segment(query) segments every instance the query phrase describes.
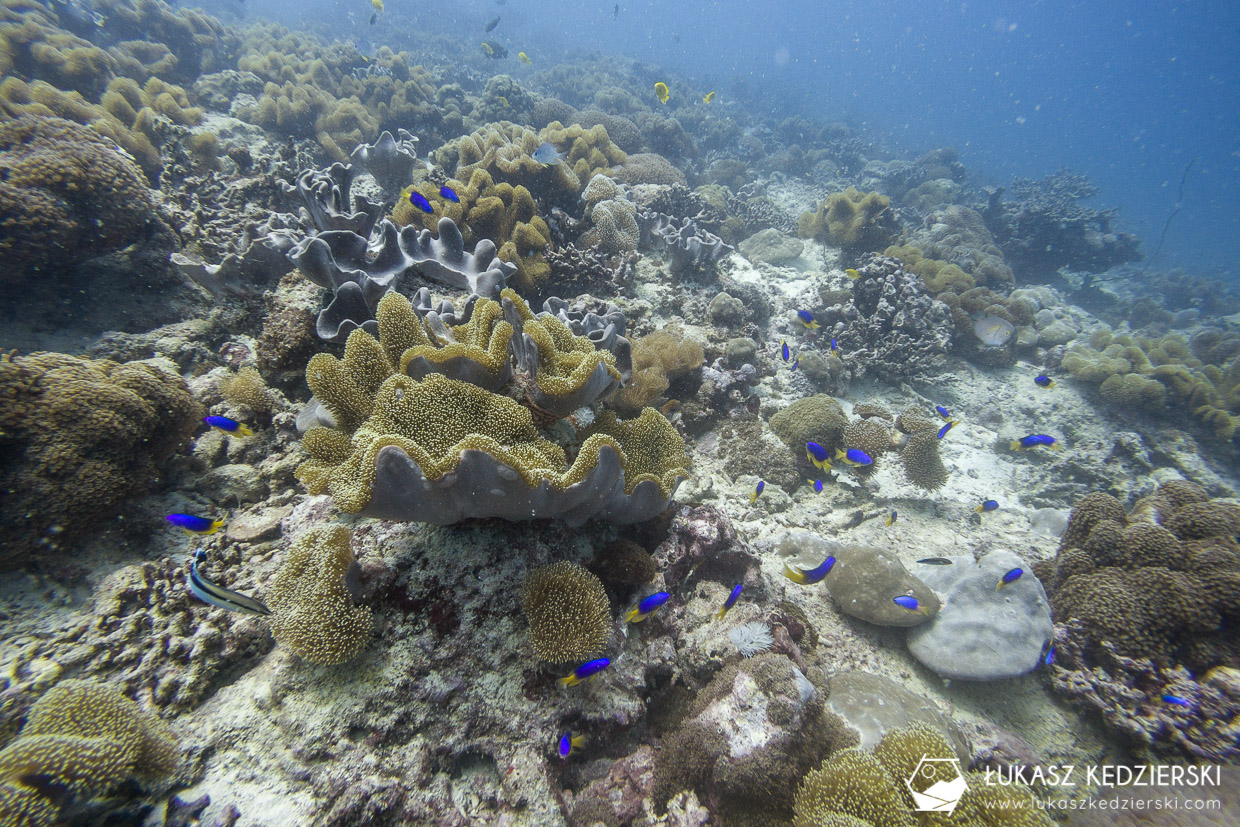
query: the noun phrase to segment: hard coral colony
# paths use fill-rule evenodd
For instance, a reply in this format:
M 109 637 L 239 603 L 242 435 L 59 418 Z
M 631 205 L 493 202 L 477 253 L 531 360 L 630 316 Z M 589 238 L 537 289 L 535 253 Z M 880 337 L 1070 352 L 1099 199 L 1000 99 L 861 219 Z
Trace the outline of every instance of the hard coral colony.
M 382 2 L 306 12 L 294 27 L 216 4 L 220 17 L 151 0 L 0 0 L 0 497 L 0 824 L 396 824 L 1049 825 L 1051 814 L 1137 798 L 1133 790 L 1047 784 L 1047 769 L 1065 764 L 1184 770 L 1234 786 L 1240 694 L 1240 507 L 1235 440 L 1240 418 L 1240 294 L 1196 265 L 1163 269 L 1200 181 L 1187 170 L 1157 246 L 1147 250 L 1113 210 L 1085 206 L 1099 190 L 1070 170 L 987 189 L 950 146 L 904 158 L 870 127 L 812 120 L 787 110 L 780 80 L 705 83 L 720 67 L 689 71 L 617 54 L 634 12 L 617 4 L 592 23 L 598 53 L 566 52 L 527 22 L 549 12 L 445 9 L 433 24 Z M 660 32 L 716 52 L 710 28 L 670 7 Z M 784 78 L 807 62 L 777 44 L 771 50 Z M 742 11 L 731 21 L 764 43 L 766 22 Z M 917 810 L 937 794 L 951 815 Z M 1016 703 L 986 700 L 990 680 Z

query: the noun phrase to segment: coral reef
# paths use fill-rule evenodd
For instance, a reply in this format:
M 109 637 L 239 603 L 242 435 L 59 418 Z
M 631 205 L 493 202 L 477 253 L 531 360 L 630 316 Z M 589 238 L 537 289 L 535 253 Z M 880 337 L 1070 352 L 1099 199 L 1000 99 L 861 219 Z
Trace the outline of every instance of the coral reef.
M 779 654 L 764 654 L 724 667 L 697 696 L 682 725 L 666 738 L 656 761 L 654 797 L 656 808 L 662 809 L 676 792 L 692 789 L 714 813 L 726 813 L 730 824 L 768 823 L 772 817 L 788 817 L 793 793 L 799 779 L 844 737 L 838 722 L 824 712 L 822 694 L 789 659 Z
M 1026 282 L 1053 278 L 1060 267 L 1067 267 L 1075 271 L 1102 272 L 1118 265 L 1140 259 L 1137 237 L 1111 228 L 1115 212 L 1082 207 L 1079 202 L 1097 194 L 1097 189 L 1082 175 L 1063 170 L 1036 181 L 1016 178 L 1011 185 L 1011 198 L 1003 200 L 1003 187 L 989 191 L 988 204 L 982 212 L 986 225 L 1011 266 Z
M 307 365 L 307 382 L 334 419 L 336 429 L 312 428 L 303 440 L 311 458 L 297 472 L 313 493 L 329 491 L 342 509 L 386 518 L 451 523 L 468 516 L 502 516 L 513 520 L 558 516 L 576 525 L 592 517 L 620 522 L 640 521 L 663 509 L 681 479 L 688 475 L 682 439 L 660 413 L 646 408 L 637 419 L 622 423 L 605 413 L 597 418 L 570 468 L 562 449 L 537 435 L 529 408 L 476 386 L 432 374 L 420 382 L 396 371 L 392 355 L 407 352 L 416 318 L 406 301 L 391 325 L 379 323 L 380 342 L 360 329 L 349 336 L 343 361 L 321 353 Z M 524 325 L 517 363 L 527 371 L 526 384 L 541 386 L 543 406 L 560 397 L 575 406 L 590 402 L 578 392 L 591 387 L 596 396 L 620 378 L 612 355 L 571 332 L 551 316 L 536 319 L 516 294 L 508 294 L 505 317 Z M 600 370 L 607 381 L 600 386 L 594 379 Z M 386 306 L 399 309 L 397 296 Z
M 0 396 L 4 403 L 0 418 L 0 450 L 5 458 L 1 483 L 9 493 L 0 505 L 5 530 L 0 565 L 6 568 L 32 562 L 44 551 L 71 552 L 79 541 L 93 534 L 117 516 L 125 502 L 148 490 L 159 466 L 181 447 L 200 423 L 201 410 L 171 365 L 160 360 L 121 364 L 52 353 L 37 353 L 0 362 Z
M 657 250 L 663 254 L 672 273 L 682 276 L 705 272 L 712 272 L 716 263 L 735 249 L 724 243 L 721 238 L 700 228 L 690 219 L 675 219 L 668 215 L 644 213 L 639 218 L 643 246 Z
M 522 608 L 530 624 L 529 641 L 538 659 L 551 663 L 583 662 L 601 653 L 609 640 L 611 632 L 611 609 L 602 581 L 583 567 L 569 561 L 560 561 L 537 569 L 528 575 L 521 589 Z
M 340 524 L 315 527 L 299 536 L 291 545 L 280 568 L 266 590 L 272 635 L 278 643 L 289 648 L 311 663 L 330 665 L 343 663 L 357 656 L 371 638 L 372 617 L 370 607 L 356 604 L 358 569 L 351 549 L 349 530 Z
M 705 358 L 702 346 L 696 340 L 686 337 L 680 327 L 669 327 L 636 339 L 632 347 L 632 378 L 629 384 L 614 394 L 612 404 L 622 412 L 634 413 L 655 402 L 670 386 L 674 380 L 691 374 L 701 368 Z
M 1183 482 L 1168 482 L 1126 515 L 1121 503 L 1100 492 L 1084 497 L 1073 511 L 1054 564 L 1034 568 L 1048 590 L 1057 628 L 1054 685 L 1089 706 L 1107 710 L 1106 719 L 1119 730 L 1158 751 L 1180 751 L 1218 761 L 1235 753 L 1236 745 L 1204 721 L 1232 719 L 1240 709 L 1235 695 L 1202 689 L 1183 673 L 1205 676 L 1218 667 L 1235 667 L 1240 655 L 1228 630 L 1240 614 L 1240 555 L 1234 538 L 1240 527 L 1240 506 L 1210 501 L 1199 487 Z M 1196 705 L 1180 714 L 1173 711 L 1153 722 L 1147 719 L 1165 705 L 1162 694 L 1212 697 L 1204 718 L 1198 718 Z
M 153 238 L 161 225 L 140 170 L 91 129 L 63 119 L 30 114 L 0 124 L 0 167 L 5 172 L 0 181 L 0 252 L 0 283 L 13 286 L 33 276 L 66 281 L 65 273 L 85 259 Z
M 816 211 L 803 213 L 798 222 L 798 233 L 801 237 L 836 244 L 852 255 L 880 250 L 891 244 L 898 232 L 890 207 L 890 199 L 876 192 L 862 193 L 850 187 L 843 192 L 834 193 L 820 203 Z
M 843 363 L 854 376 L 874 375 L 889 380 L 929 375 L 939 366 L 953 343 L 949 307 L 927 295 L 920 279 L 902 267 L 898 259 L 872 255 L 859 267 L 850 299 L 826 308 L 819 316 L 820 322 L 830 336 L 837 339 Z
M 1028 788 L 1018 783 L 1002 786 L 987 783 L 983 773 L 961 773 L 954 750 L 940 732 L 922 723 L 889 732 L 871 753 L 858 748 L 836 751 L 817 769 L 805 776 L 795 796 L 793 824 L 797 827 L 880 827 L 912 827 L 919 823 L 913 809 L 913 801 L 904 781 L 912 776 L 915 790 L 924 791 L 935 783 L 948 781 L 962 774 L 967 785 L 951 817 L 952 821 L 973 827 L 1001 824 L 1017 827 L 1048 827 L 1053 823 Z M 927 775 L 915 772 L 927 757 L 938 759 L 937 772 Z
M 7 824 L 49 824 L 58 822 L 62 811 L 105 794 L 136 775 L 153 781 L 173 773 L 179 762 L 179 749 L 163 722 L 109 686 L 88 681 L 67 680 L 53 687 L 34 704 L 19 736 L 0 751 L 0 820 Z
M 388 131 L 384 130 L 373 144 L 359 144 L 350 155 L 350 161 L 372 175 L 386 193 L 397 193 L 412 181 L 413 171 L 417 163 L 417 138 L 404 129 L 398 129 L 399 140 Z
M 1098 385 L 1101 398 L 1115 408 L 1173 414 L 1189 412 L 1220 440 L 1233 440 L 1240 425 L 1240 357 L 1226 344 L 1208 345 L 1225 341 L 1220 332 L 1207 328 L 1195 334 L 1191 341 L 1174 332 L 1155 338 L 1125 334 L 1115 335 L 1103 328 L 1090 337 L 1089 344 L 1073 344 L 1064 354 L 1062 367 L 1076 379 Z

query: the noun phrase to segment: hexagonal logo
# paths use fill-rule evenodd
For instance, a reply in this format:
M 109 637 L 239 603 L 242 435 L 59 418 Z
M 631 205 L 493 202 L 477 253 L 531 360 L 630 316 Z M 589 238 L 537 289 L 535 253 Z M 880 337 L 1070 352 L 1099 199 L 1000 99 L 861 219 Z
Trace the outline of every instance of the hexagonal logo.
M 913 773 L 905 782 L 915 802 L 915 810 L 921 812 L 937 812 L 951 815 L 968 786 L 957 758 L 935 758 L 924 754 Z

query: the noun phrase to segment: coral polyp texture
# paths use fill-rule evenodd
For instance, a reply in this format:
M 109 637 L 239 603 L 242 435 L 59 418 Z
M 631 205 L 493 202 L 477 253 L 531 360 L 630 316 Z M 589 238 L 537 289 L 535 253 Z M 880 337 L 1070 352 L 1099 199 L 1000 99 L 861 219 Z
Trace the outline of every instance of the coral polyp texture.
M 0 752 L 0 823 L 18 825 L 48 825 L 60 822 L 61 814 L 101 796 L 132 778 L 161 779 L 174 771 L 179 763 L 179 749 L 165 723 L 108 685 L 88 681 L 66 680 L 49 689 L 34 705 L 20 734 Z
M 688 476 L 683 440 L 661 414 L 649 408 L 629 422 L 599 415 L 570 465 L 563 448 L 541 437 L 535 427 L 530 408 L 478 385 L 433 372 L 419 381 L 398 370 L 392 359 L 400 352 L 400 367 L 431 365 L 426 346 L 417 344 L 417 324 L 408 301 L 388 300 L 379 340 L 360 330 L 350 335 L 342 361 L 324 353 L 313 358 L 307 368 L 307 383 L 335 420 L 335 429 L 311 428 L 303 441 L 310 458 L 297 472 L 313 493 L 329 492 L 343 510 L 386 518 L 449 524 L 468 517 L 497 516 L 517 520 L 557 516 L 574 525 L 591 518 L 627 523 L 646 519 L 664 509 L 680 480 Z M 507 316 L 521 323 L 524 360 L 518 353 L 517 365 L 537 366 L 535 376 L 525 371 L 516 378 L 533 387 L 539 413 L 563 397 L 584 405 L 591 400 L 577 394 L 585 387 L 601 393 L 594 379 L 599 373 L 619 379 L 611 354 L 572 334 L 552 317 L 535 318 L 518 296 L 506 295 Z M 472 312 L 496 320 L 479 302 Z M 453 351 L 470 359 L 467 347 Z M 481 362 L 474 373 L 488 372 Z
M 611 618 L 610 605 L 602 583 L 596 576 L 577 564 L 565 560 L 538 568 L 529 574 L 521 588 L 521 604 L 529 624 L 529 642 L 539 660 L 555 664 L 585 661 L 603 652 L 611 634 Z
M 851 187 L 844 191 L 832 194 L 812 212 L 803 213 L 799 219 L 798 230 L 800 236 L 834 244 L 854 254 L 881 250 L 893 241 L 898 232 L 891 210 L 891 199 L 876 192 L 863 193 Z
M 0 124 L 0 220 L 0 284 L 15 285 L 31 277 L 65 279 L 63 271 L 90 257 L 98 256 L 151 237 L 159 224 L 142 172 L 93 129 L 60 118 L 26 115 Z
M 93 535 L 104 523 L 117 517 L 130 499 L 148 490 L 159 466 L 181 447 L 198 425 L 202 411 L 170 364 L 160 360 L 122 364 L 52 353 L 37 353 L 0 362 L 0 452 L 5 458 L 0 476 L 6 495 L 0 503 L 0 513 L 7 528 L 0 551 L 0 567 L 19 566 L 48 551 L 73 552 L 80 541 Z
M 272 634 L 278 643 L 289 648 L 312 663 L 330 665 L 343 663 L 357 656 L 371 638 L 372 616 L 370 607 L 356 603 L 358 569 L 350 545 L 350 531 L 340 524 L 314 528 L 299 536 L 287 551 L 284 561 L 266 591 Z
M 1074 509 L 1053 567 L 1045 564 L 1038 573 L 1047 585 L 1057 629 L 1054 686 L 1078 702 L 1101 712 L 1107 722 L 1139 744 L 1160 753 L 1181 753 L 1211 760 L 1229 760 L 1237 755 L 1236 740 L 1227 723 L 1240 713 L 1240 692 L 1232 681 L 1218 679 L 1219 669 L 1233 669 L 1240 660 L 1240 648 L 1228 630 L 1240 619 L 1240 551 L 1235 539 L 1240 527 L 1240 505 L 1210 500 L 1201 488 L 1182 480 L 1162 484 L 1156 493 L 1136 504 L 1129 515 L 1118 501 L 1102 493 L 1089 494 Z M 1190 707 L 1171 708 L 1162 695 L 1191 698 Z

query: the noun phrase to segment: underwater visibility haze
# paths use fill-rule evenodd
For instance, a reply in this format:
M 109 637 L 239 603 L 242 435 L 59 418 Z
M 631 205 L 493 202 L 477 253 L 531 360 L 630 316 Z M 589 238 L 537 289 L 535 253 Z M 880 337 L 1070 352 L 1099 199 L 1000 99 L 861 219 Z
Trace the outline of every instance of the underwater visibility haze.
M 1152 824 L 1240 823 L 1240 283 L 1239 12 L 1234 3 L 630 3 L 542 0 L 272 2 L 268 0 L 0 0 L 0 825 L 681 825 L 841 827 L 1129 824 L 1107 810 L 1147 810 Z

